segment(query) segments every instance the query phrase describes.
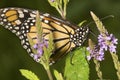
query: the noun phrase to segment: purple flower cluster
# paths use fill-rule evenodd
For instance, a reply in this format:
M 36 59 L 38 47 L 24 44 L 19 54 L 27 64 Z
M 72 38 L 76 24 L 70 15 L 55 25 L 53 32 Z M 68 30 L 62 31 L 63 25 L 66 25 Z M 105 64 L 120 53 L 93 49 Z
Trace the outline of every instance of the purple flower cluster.
M 104 52 L 108 50 L 112 53 L 116 53 L 116 44 L 118 44 L 117 40 L 118 41 L 117 37 L 116 39 L 113 34 L 111 34 L 105 33 L 107 34 L 100 34 L 98 37 L 98 45 L 96 45 L 92 50 L 89 46 L 87 49 L 90 53 L 89 57 L 88 55 L 87 58 L 89 61 L 92 57 L 99 61 L 105 60 L 104 59 Z
M 87 58 L 89 60 L 91 60 L 92 57 L 99 61 L 105 60 L 104 59 L 104 51 L 101 49 L 100 48 L 97 44 L 93 49 L 90 49 L 90 47 L 87 47 L 87 49 L 90 53 L 89 57 L 88 55 Z
M 102 34 L 98 36 L 98 44 L 100 47 L 102 49 L 106 51 L 108 50 L 112 53 L 116 53 L 116 44 L 118 44 L 117 40 L 118 41 L 119 40 L 115 38 L 113 34 L 110 34 L 106 33 L 106 35 L 102 35 Z
M 43 51 L 43 47 L 48 47 L 48 42 L 45 40 L 44 40 L 40 42 L 38 40 L 38 43 L 37 43 L 32 47 L 37 50 L 37 53 L 33 55 L 35 56 L 33 57 L 35 61 L 39 62 L 40 57 L 41 57 L 44 52 Z

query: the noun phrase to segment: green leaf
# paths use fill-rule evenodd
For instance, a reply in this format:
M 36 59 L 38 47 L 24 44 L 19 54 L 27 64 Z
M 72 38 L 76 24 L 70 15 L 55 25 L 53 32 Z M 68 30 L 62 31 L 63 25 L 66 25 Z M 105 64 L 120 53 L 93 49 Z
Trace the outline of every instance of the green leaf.
M 40 80 L 34 73 L 28 70 L 22 69 L 20 69 L 21 74 L 29 80 Z
M 69 55 L 68 56 L 66 60 L 65 70 L 64 75 L 66 79 L 67 80 L 89 80 L 89 66 L 87 60 L 86 62 L 85 54 L 88 53 L 88 51 L 87 53 L 85 48 L 82 48 L 78 49 L 74 51 L 72 51 L 74 52 L 69 54 L 73 54 L 72 57 Z M 72 64 L 70 63 L 72 60 Z
M 56 78 L 56 80 L 63 80 L 62 74 L 60 73 L 56 70 L 54 70 L 54 74 Z

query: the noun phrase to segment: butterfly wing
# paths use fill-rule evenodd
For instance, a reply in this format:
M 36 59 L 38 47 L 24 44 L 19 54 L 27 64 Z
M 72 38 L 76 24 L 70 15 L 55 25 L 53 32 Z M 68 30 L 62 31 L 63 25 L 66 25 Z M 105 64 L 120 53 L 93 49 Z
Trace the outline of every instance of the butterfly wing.
M 8 29 L 17 35 L 19 36 L 21 32 L 20 31 L 22 25 L 28 18 L 32 17 L 36 17 L 32 15 L 35 14 L 33 13 L 35 12 L 27 9 L 17 8 L 3 8 L 1 9 L 0 10 L 0 24 L 4 26 L 6 26 L 4 27 Z
M 76 47 L 76 43 L 77 41 L 80 45 L 84 42 L 83 39 L 85 39 L 86 34 L 89 32 L 85 29 L 84 33 L 82 28 L 76 33 L 75 31 L 78 27 L 75 26 L 66 21 L 59 19 L 55 17 L 51 16 L 48 14 L 43 14 L 40 12 L 41 25 L 43 29 L 43 33 L 44 37 L 48 42 L 49 40 L 49 36 L 51 32 L 53 36 L 53 41 L 55 45 L 55 49 L 50 59 L 50 62 L 53 62 L 58 60 L 67 53 L 73 48 Z M 21 40 L 21 42 L 23 46 L 31 56 L 34 56 L 28 39 L 27 36 L 27 35 L 32 39 L 34 43 L 37 43 L 37 33 L 35 24 L 36 20 L 36 10 L 32 10 L 20 8 L 2 8 L 4 9 L 0 9 L 0 24 L 4 26 L 12 32 L 16 34 Z M 83 38 L 79 40 L 75 37 L 80 37 Z M 73 39 L 73 40 L 70 39 L 74 38 Z M 82 34 L 85 33 L 84 35 Z M 85 32 L 86 30 L 87 32 Z M 72 36 L 74 37 L 71 37 Z
M 21 40 L 21 42 L 23 46 L 28 52 L 32 56 L 33 54 L 29 41 L 27 37 L 28 34 L 36 44 L 37 42 L 37 36 L 35 24 L 36 20 L 36 11 L 34 10 L 25 9 L 21 8 L 2 8 L 4 9 L 0 9 L 0 15 L 1 13 L 0 20 L 0 24 L 4 26 L 11 31 L 17 35 Z M 43 27 L 43 35 L 46 35 L 43 37 L 47 40 L 49 40 L 49 33 L 52 33 L 53 35 L 53 37 L 54 41 L 53 39 L 55 46 L 55 50 L 50 60 L 52 61 L 56 61 L 57 60 L 71 50 L 72 47 L 76 47 L 75 46 L 71 41 L 70 43 L 70 36 L 69 38 L 70 33 L 74 33 L 74 28 L 76 27 L 73 27 L 67 22 L 51 16 L 48 14 L 41 14 L 40 12 L 40 17 L 42 24 L 41 26 Z
M 70 24 L 68 23 L 66 24 L 62 21 L 58 19 L 47 15 L 47 17 L 45 14 L 41 14 L 41 22 L 42 20 L 41 25 L 43 30 L 43 34 L 46 41 L 49 41 L 49 36 L 51 32 L 53 36 L 53 40 L 55 47 L 55 49 L 50 59 L 50 62 L 56 61 L 58 60 L 68 52 L 74 47 L 75 47 L 74 42 L 73 44 L 70 40 L 70 34 L 74 34 L 74 28 L 69 26 Z M 30 18 L 26 21 L 27 22 L 23 24 L 21 32 L 22 31 L 23 31 L 22 34 L 24 35 L 22 41 L 23 46 L 27 49 L 28 53 L 32 54 L 31 51 L 30 45 L 27 44 L 29 44 L 29 40 L 27 38 L 25 34 L 27 33 L 28 36 L 32 38 L 33 42 L 36 43 L 37 41 L 37 36 L 35 23 L 35 21 L 36 23 L 35 18 Z M 28 22 L 30 23 L 27 23 Z

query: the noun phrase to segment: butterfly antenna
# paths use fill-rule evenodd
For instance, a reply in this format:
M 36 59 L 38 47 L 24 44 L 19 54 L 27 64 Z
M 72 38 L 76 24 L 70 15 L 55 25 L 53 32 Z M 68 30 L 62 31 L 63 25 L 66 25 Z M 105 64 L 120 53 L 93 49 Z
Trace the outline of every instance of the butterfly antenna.
M 89 32 L 95 37 L 97 38 L 97 36 L 93 33 L 94 32 L 90 30 Z
M 101 21 L 106 19 L 109 18 L 114 18 L 114 16 L 113 15 L 109 15 L 100 19 Z M 95 23 L 95 21 L 93 21 L 91 22 L 86 25 L 87 27 L 93 23 Z M 97 19 L 96 21 L 98 21 Z

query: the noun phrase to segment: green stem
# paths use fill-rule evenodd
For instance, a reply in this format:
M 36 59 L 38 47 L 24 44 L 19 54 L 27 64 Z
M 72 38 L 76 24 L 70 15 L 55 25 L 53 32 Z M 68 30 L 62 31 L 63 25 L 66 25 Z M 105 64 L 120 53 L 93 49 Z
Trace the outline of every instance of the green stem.
M 62 9 L 61 14 L 63 15 L 61 15 L 64 20 L 66 19 L 65 13 Z
M 95 62 L 97 74 L 100 80 L 103 80 L 102 75 L 102 73 L 100 69 L 100 63 L 96 60 L 94 58 L 94 64 Z
M 63 19 L 66 19 L 65 15 L 64 10 L 60 8 L 56 8 L 59 13 Z
M 63 10 L 64 14 L 63 12 L 65 20 L 66 18 L 66 4 L 64 2 L 64 10 L 63 8 L 64 12 Z
M 44 54 L 41 59 L 41 62 L 40 62 L 43 66 L 47 73 L 49 80 L 53 80 L 52 74 L 51 74 L 49 62 L 49 58 L 46 58 L 45 53 Z M 48 51 L 46 50 L 45 49 L 44 47 L 44 50 L 45 51 Z M 44 59 L 43 60 L 43 58 L 44 58 Z
M 49 78 L 49 80 L 53 80 L 53 78 L 49 67 L 48 69 L 46 69 L 47 74 Z
M 111 53 L 112 58 L 114 63 L 115 69 L 118 71 L 116 73 L 118 77 L 118 80 L 120 80 L 120 63 L 118 59 L 118 57 L 115 53 Z
M 44 53 L 45 52 L 43 56 L 41 58 L 40 64 L 42 64 L 42 65 L 46 71 L 48 76 L 49 80 L 53 80 L 52 74 L 51 74 L 49 62 L 49 58 L 45 56 L 47 55 L 44 55 L 48 53 L 45 51 L 47 51 L 45 47 L 44 49 Z

